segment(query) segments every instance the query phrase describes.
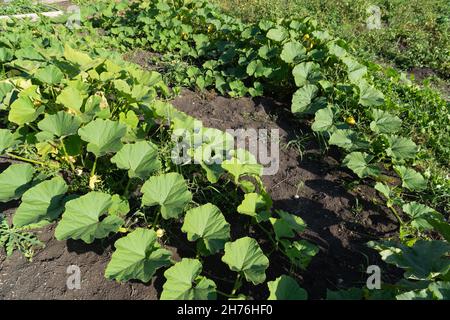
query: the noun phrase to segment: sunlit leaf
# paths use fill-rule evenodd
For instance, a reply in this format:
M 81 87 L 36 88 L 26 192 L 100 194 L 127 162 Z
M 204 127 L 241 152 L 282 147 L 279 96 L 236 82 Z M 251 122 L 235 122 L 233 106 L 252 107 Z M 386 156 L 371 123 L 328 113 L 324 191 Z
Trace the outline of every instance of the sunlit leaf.
M 306 300 L 308 295 L 306 291 L 298 285 L 298 283 L 291 277 L 286 275 L 282 275 L 273 281 L 269 281 L 267 284 L 269 289 L 270 294 L 267 300 Z
M 117 232 L 124 222 L 123 219 L 115 215 L 108 215 L 108 211 L 111 207 L 113 203 L 110 195 L 99 192 L 91 192 L 85 195 L 66 203 L 64 212 L 61 220 L 55 230 L 55 236 L 58 240 L 75 239 L 80 239 L 87 243 L 91 243 L 96 239 L 106 238 L 111 232 Z
M 164 219 L 174 218 L 178 218 L 183 211 L 185 207 L 191 200 L 192 196 L 182 175 L 173 172 L 171 173 L 163 174 L 158 176 L 154 176 L 147 180 L 143 186 L 141 191 L 143 192 L 142 204 L 146 206 L 151 206 L 160 205 L 161 209 L 161 213 Z
M 58 176 L 50 180 L 43 181 L 25 192 L 22 197 L 22 201 L 15 213 L 13 219 L 13 223 L 16 227 L 20 227 L 41 222 L 42 220 L 51 221 L 57 219 L 64 209 L 64 194 L 68 191 L 68 187 L 64 180 Z
M 107 266 L 105 272 L 105 278 L 114 279 L 118 281 L 127 281 L 132 279 L 136 279 L 146 283 L 152 278 L 157 269 L 165 266 L 170 265 L 171 252 L 165 249 L 158 243 L 155 231 L 147 229 L 138 228 L 123 238 L 116 241 L 114 245 L 116 249 L 112 256 L 111 260 Z
M 33 176 L 35 171 L 32 165 L 28 164 L 12 164 L 5 170 L 0 174 L 0 202 L 7 202 L 11 200 L 20 198 L 25 191 L 30 187 Z
M 139 178 L 143 180 L 147 179 L 153 172 L 158 171 L 161 167 L 161 163 L 158 157 L 158 147 L 149 141 L 141 141 L 134 144 L 125 144 L 116 155 L 111 158 L 111 162 L 116 164 L 118 168 L 128 170 L 128 174 L 130 178 Z
M 123 145 L 120 139 L 126 135 L 126 126 L 116 121 L 97 119 L 78 130 L 78 132 L 82 140 L 88 142 L 87 149 L 88 151 L 94 153 L 98 157 L 102 156 L 108 153 L 119 151 Z
M 230 237 L 230 226 L 221 212 L 215 205 L 209 203 L 187 211 L 185 216 L 183 225 L 181 230 L 186 233 L 189 241 L 194 241 L 201 239 L 207 250 L 211 253 L 215 253 L 223 248 L 225 243 Z
M 269 267 L 269 259 L 264 254 L 255 239 L 248 237 L 244 237 L 232 242 L 225 243 L 225 253 L 221 260 L 228 265 L 232 271 L 241 272 L 243 273 L 246 279 L 256 285 L 264 282 L 266 278 L 265 270 Z

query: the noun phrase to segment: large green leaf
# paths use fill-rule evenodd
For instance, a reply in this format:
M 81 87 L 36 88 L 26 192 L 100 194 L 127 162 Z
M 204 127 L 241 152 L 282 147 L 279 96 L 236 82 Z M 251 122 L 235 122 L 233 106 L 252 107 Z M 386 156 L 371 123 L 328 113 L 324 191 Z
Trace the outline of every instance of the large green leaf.
M 8 119 L 11 122 L 18 124 L 20 126 L 32 122 L 44 111 L 45 107 L 43 106 L 36 108 L 30 98 L 26 96 L 20 97 L 11 104 Z
M 306 84 L 300 88 L 293 94 L 291 110 L 294 114 L 301 114 L 306 112 L 312 101 L 317 95 L 318 91 L 318 87 L 316 85 L 310 84 Z
M 130 178 L 139 178 L 143 180 L 147 179 L 153 172 L 158 171 L 161 167 L 161 163 L 158 157 L 158 149 L 156 145 L 148 141 L 141 141 L 134 144 L 125 144 L 122 148 L 115 156 L 111 158 L 111 162 L 116 164 L 118 168 L 128 170 L 128 174 Z
M 393 195 L 393 190 L 387 185 L 383 183 L 379 182 L 377 182 L 374 187 L 375 189 L 376 190 L 380 192 L 386 199 L 391 199 Z
M 108 210 L 108 214 L 111 215 L 115 215 L 121 217 L 125 217 L 130 211 L 130 206 L 129 201 L 124 197 L 119 196 L 121 195 L 116 194 L 111 197 L 112 203 Z
M 296 41 L 291 41 L 284 44 L 283 49 L 280 55 L 280 58 L 287 63 L 292 63 L 296 61 L 297 59 L 306 55 L 306 50 L 304 46 L 300 43 Z
M 16 142 L 16 140 L 13 134 L 10 130 L 4 129 L 0 129 L 0 155 L 2 155 L 5 150 L 13 146 Z
M 152 87 L 156 85 L 162 81 L 162 75 L 159 73 L 155 71 L 150 71 L 139 68 L 129 68 L 131 69 L 127 69 L 127 70 L 134 79 L 135 83 L 139 83 L 146 86 Z
M 374 120 L 370 124 L 371 130 L 377 133 L 395 133 L 401 128 L 402 122 L 400 118 L 389 113 L 385 111 L 377 109 L 373 109 L 373 116 Z
M 74 114 L 80 115 L 82 112 L 81 108 L 82 108 L 85 97 L 84 93 L 74 86 L 67 86 L 69 87 L 64 88 L 58 96 L 56 100 L 57 103 L 61 104 Z
M 64 209 L 64 194 L 68 191 L 68 187 L 63 178 L 57 176 L 50 180 L 44 181 L 31 188 L 23 194 L 21 203 L 14 215 L 13 220 L 13 224 L 17 227 L 21 227 L 26 225 L 38 223 L 44 220 L 49 221 L 57 219 Z
M 404 277 L 408 279 L 419 280 L 429 280 L 447 274 L 450 270 L 450 264 L 448 260 L 448 256 L 450 252 L 450 244 L 446 242 L 434 240 L 430 241 L 424 240 L 417 240 L 412 247 L 391 242 L 384 242 L 378 243 L 370 241 L 369 246 L 379 251 L 382 258 L 387 263 L 396 265 L 398 267 L 405 269 Z
M 366 153 L 358 152 L 352 152 L 346 156 L 343 160 L 343 164 L 353 171 L 360 178 L 365 178 L 371 176 L 376 177 L 380 174 L 381 170 L 374 164 L 369 164 L 375 157 Z
M 402 181 L 402 186 L 410 190 L 415 191 L 421 191 L 427 188 L 427 181 L 421 174 L 414 170 L 410 168 L 408 168 L 404 166 L 394 166 L 394 169 L 397 174 L 401 177 Z
M 312 130 L 317 132 L 321 132 L 330 130 L 334 127 L 333 125 L 333 121 L 334 115 L 333 110 L 329 107 L 318 110 L 315 114 L 315 117 L 314 122 L 311 127 Z
M 114 245 L 116 249 L 105 271 L 105 278 L 114 279 L 118 281 L 127 281 L 133 279 L 137 279 L 146 283 L 152 278 L 157 269 L 171 264 L 170 263 L 171 253 L 160 245 L 157 241 L 157 236 L 154 230 L 138 228 L 123 238 L 116 241 Z
M 256 217 L 261 211 L 270 210 L 271 203 L 268 198 L 263 195 L 256 193 L 248 193 L 244 195 L 244 199 L 240 205 L 238 206 L 237 211 L 242 214 L 251 216 Z
M 374 88 L 374 87 L 364 80 L 362 80 L 358 82 L 358 86 L 360 90 L 360 92 L 359 103 L 364 106 L 378 106 L 383 104 L 384 102 L 384 96 L 382 92 Z
M 167 270 L 164 274 L 165 278 L 167 279 L 163 286 L 163 291 L 161 295 L 161 300 L 212 300 L 216 299 L 216 284 L 212 280 L 200 275 L 202 268 L 201 262 L 196 259 L 183 258 L 182 260 Z
M 98 157 L 99 157 L 111 152 L 116 152 L 120 150 L 123 145 L 120 139 L 125 136 L 127 130 L 127 126 L 116 121 L 97 119 L 78 130 L 78 132 L 82 140 L 88 142 L 87 149 L 88 151 L 94 153 Z
M 389 136 L 387 138 L 389 146 L 386 150 L 387 155 L 391 157 L 396 160 L 400 161 L 410 159 L 415 157 L 417 152 L 417 146 L 411 139 L 397 136 Z
M 321 79 L 320 67 L 317 63 L 308 61 L 310 62 L 303 62 L 297 65 L 293 68 L 292 73 L 294 77 L 295 83 L 299 88 L 309 83 L 315 83 Z
M 432 224 L 433 229 L 441 234 L 444 239 L 448 242 L 450 242 L 450 224 L 445 221 L 443 221 L 436 219 L 432 216 L 428 216 L 427 218 L 426 216 L 427 221 L 431 226 Z
M 450 300 L 450 282 L 446 281 L 436 281 L 432 282 L 425 288 L 422 286 L 415 290 L 407 291 L 397 295 L 394 297 L 398 300 Z
M 267 283 L 270 294 L 267 300 L 306 300 L 308 295 L 306 291 L 298 285 L 298 283 L 291 277 L 286 275 L 282 275 L 273 281 L 270 281 Z
M 55 114 L 46 114 L 45 118 L 38 123 L 38 128 L 43 131 L 50 133 L 55 136 L 59 138 L 77 134 L 78 129 L 81 124 L 81 120 L 77 117 L 70 114 L 64 111 L 60 111 Z
M 329 144 L 335 145 L 344 149 L 348 151 L 360 150 L 361 149 L 366 149 L 369 147 L 369 143 L 366 141 L 364 136 L 359 134 L 353 130 L 349 129 L 337 129 L 332 134 L 329 139 Z
M 38 52 L 38 49 L 32 46 L 22 46 L 21 48 L 15 51 L 15 54 L 17 58 L 21 58 L 25 60 L 45 61 L 45 59 L 42 55 L 42 54 Z
M 256 285 L 264 282 L 266 278 L 265 270 L 269 267 L 269 259 L 264 254 L 255 239 L 248 237 L 244 237 L 232 242 L 225 243 L 225 253 L 221 260 L 227 264 L 232 271 L 241 272 L 243 273 L 246 279 Z
M 432 294 L 435 299 L 442 300 L 450 300 L 450 282 L 448 281 L 436 281 L 438 282 L 433 282 L 429 285 L 428 289 Z
M 225 243 L 230 237 L 230 226 L 225 219 L 219 208 L 210 203 L 201 206 L 187 211 L 182 228 L 182 231 L 186 233 L 189 241 L 195 241 L 201 238 L 205 247 L 211 254 L 215 253 L 223 248 Z
M 407 214 L 411 219 L 411 225 L 416 228 L 422 230 L 428 230 L 434 228 L 429 222 L 430 219 L 443 222 L 445 221 L 442 215 L 431 208 L 422 204 L 415 202 L 411 202 L 403 205 L 402 208 L 403 212 Z
M 6 96 L 11 93 L 12 90 L 13 92 L 14 86 L 11 82 L 7 81 L 9 80 L 3 80 L 5 81 L 0 81 L 0 107 L 1 109 L 1 104 Z
M 2 63 L 10 61 L 14 58 L 14 51 L 10 49 L 2 47 L 1 49 L 0 47 L 0 62 Z
M 113 204 L 113 202 L 110 195 L 99 192 L 91 192 L 87 194 L 66 203 L 65 210 L 59 223 L 55 231 L 55 236 L 58 240 L 75 239 L 80 239 L 87 243 L 91 243 L 96 239 L 105 238 L 112 232 L 117 232 L 124 222 L 123 219 L 115 215 L 106 215 Z M 105 216 L 105 219 L 100 219 Z
M 94 62 L 94 60 L 87 54 L 83 52 L 75 50 L 68 45 L 66 43 L 64 50 L 64 58 L 72 63 L 76 64 L 77 65 L 83 70 L 87 70 Z
M 182 175 L 173 172 L 171 173 L 163 174 L 159 176 L 154 176 L 145 182 L 142 188 L 143 197 L 142 200 L 143 205 L 149 206 L 160 205 L 161 207 L 161 213 L 164 219 L 174 218 L 178 218 L 183 211 L 186 205 L 192 200 L 192 196 Z
M 11 200 L 20 198 L 25 191 L 30 187 L 30 183 L 32 180 L 35 171 L 31 164 L 12 164 L 5 170 L 0 174 L 0 202 L 7 202 Z
M 291 214 L 282 210 L 276 210 L 276 211 L 280 218 L 270 218 L 270 222 L 272 223 L 274 229 L 275 235 L 277 239 L 286 238 L 291 238 L 295 236 L 295 232 L 303 232 L 306 228 L 306 223 L 299 217 Z
M 357 61 L 349 56 L 344 56 L 346 57 L 341 58 L 342 62 L 347 66 L 348 72 L 348 76 L 351 83 L 355 83 L 355 84 L 359 83 L 362 79 L 367 73 L 367 67 L 361 64 Z M 337 47 L 336 45 L 335 48 Z
M 57 84 L 59 84 L 64 77 L 64 75 L 61 70 L 57 67 L 53 65 L 50 65 L 45 67 L 38 70 L 37 71 L 34 76 L 37 79 L 44 83 L 52 85 Z
M 191 147 L 195 148 L 193 155 L 196 163 L 204 163 L 208 165 L 218 164 L 222 162 L 224 157 L 228 151 L 233 149 L 234 144 L 234 139 L 232 135 L 224 132 L 220 130 L 212 128 L 208 128 L 202 127 L 197 134 L 197 132 L 189 136 L 190 142 L 194 145 Z M 198 147 L 197 145 L 201 143 Z
M 243 149 L 239 149 L 231 152 L 232 157 L 222 162 L 221 167 L 228 172 L 234 177 L 234 182 L 238 185 L 241 177 L 246 176 L 250 176 L 255 175 L 260 176 L 263 171 L 263 167 L 257 161 L 255 157 L 248 151 Z
M 428 300 L 432 299 L 431 293 L 427 290 L 425 289 L 421 289 L 423 290 L 415 290 L 404 292 L 400 294 L 398 294 L 395 298 L 398 300 Z
M 268 67 L 265 67 L 263 61 L 258 59 L 249 63 L 246 70 L 248 75 L 253 76 L 257 78 L 262 77 L 269 77 L 272 71 L 272 69 Z

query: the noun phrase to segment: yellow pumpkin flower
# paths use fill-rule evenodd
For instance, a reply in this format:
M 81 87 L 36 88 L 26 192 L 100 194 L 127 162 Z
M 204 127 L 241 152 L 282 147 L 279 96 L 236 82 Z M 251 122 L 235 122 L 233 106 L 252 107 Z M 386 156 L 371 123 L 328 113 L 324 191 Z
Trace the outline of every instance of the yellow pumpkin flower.
M 350 125 L 352 125 L 352 126 L 356 124 L 356 121 L 353 116 L 350 116 L 346 118 L 345 122 Z
M 99 176 L 96 175 L 92 175 L 94 176 L 90 177 L 89 183 L 89 187 L 91 190 L 95 190 L 95 185 L 100 182 L 101 182 L 101 180 Z

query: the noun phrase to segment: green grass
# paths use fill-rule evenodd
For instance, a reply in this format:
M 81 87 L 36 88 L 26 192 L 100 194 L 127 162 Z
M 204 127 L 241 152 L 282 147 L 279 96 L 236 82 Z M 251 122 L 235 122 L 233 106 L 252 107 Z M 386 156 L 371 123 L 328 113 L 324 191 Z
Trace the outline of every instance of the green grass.
M 0 2 L 0 15 L 11 15 L 22 14 L 37 13 L 55 10 L 51 7 L 47 5 L 37 2 L 29 0 L 15 0 L 8 2 Z
M 385 109 L 397 114 L 402 118 L 405 124 L 402 130 L 402 135 L 410 137 L 420 146 L 420 151 L 418 156 L 417 165 L 427 178 L 431 181 L 429 191 L 421 193 L 422 200 L 445 212 L 450 211 L 450 169 L 449 165 L 450 153 L 450 102 L 444 100 L 437 91 L 427 86 L 421 87 L 406 79 L 392 68 L 382 69 L 378 67 L 378 72 L 373 72 L 375 86 L 385 94 Z
M 319 24 L 352 44 L 356 54 L 367 59 L 378 61 L 386 61 L 403 70 L 415 68 L 428 68 L 442 78 L 449 80 L 450 76 L 450 1 L 446 0 L 352 0 L 336 0 L 332 1 L 320 0 L 213 0 L 226 11 L 232 14 L 251 21 L 263 18 L 277 18 L 310 16 L 317 20 Z M 371 5 L 377 5 L 381 10 L 381 29 L 368 30 L 366 21 L 371 14 L 368 10 Z

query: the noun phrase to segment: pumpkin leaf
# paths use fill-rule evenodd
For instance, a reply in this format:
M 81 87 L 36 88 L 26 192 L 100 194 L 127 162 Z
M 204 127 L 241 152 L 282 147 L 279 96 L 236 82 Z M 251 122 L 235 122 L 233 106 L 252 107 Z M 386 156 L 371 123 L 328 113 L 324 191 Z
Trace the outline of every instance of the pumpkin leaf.
M 230 226 L 225 219 L 219 208 L 212 204 L 208 203 L 199 207 L 188 210 L 185 216 L 182 231 L 188 234 L 187 236 L 189 241 L 195 241 L 199 239 L 202 239 L 204 245 L 211 254 L 215 253 L 223 248 L 225 243 L 230 237 Z
M 125 144 L 116 155 L 110 159 L 120 169 L 128 170 L 128 174 L 130 178 L 139 178 L 143 180 L 147 179 L 153 172 L 158 171 L 161 167 L 161 163 L 158 157 L 158 147 L 149 141 L 142 141 L 132 144 Z
M 63 178 L 57 176 L 50 180 L 43 181 L 25 192 L 22 197 L 22 201 L 15 213 L 13 219 L 14 226 L 21 227 L 32 224 L 38 223 L 44 220 L 47 221 L 52 221 L 58 218 L 64 209 L 64 194 L 68 191 L 68 187 Z
M 199 260 L 184 258 L 182 260 L 167 270 L 166 270 L 164 274 L 166 281 L 163 286 L 163 291 L 161 295 L 161 300 L 212 300 L 216 299 L 216 284 L 211 280 L 203 276 L 199 276 L 202 270 L 202 266 Z
M 108 215 L 108 211 L 113 204 L 111 196 L 107 194 L 99 192 L 91 192 L 76 199 L 67 202 L 65 206 L 65 211 L 62 216 L 62 218 L 55 230 L 55 237 L 59 240 L 65 240 L 70 238 L 75 240 L 80 239 L 87 243 L 91 243 L 96 239 L 106 238 L 112 232 L 117 232 L 119 228 L 123 225 L 124 220 L 116 215 Z
M 118 281 L 127 281 L 132 279 L 136 279 L 145 283 L 149 281 L 158 269 L 165 266 L 170 265 L 171 252 L 161 247 L 157 240 L 157 236 L 155 231 L 141 228 L 138 228 L 125 237 L 116 241 L 114 245 L 116 249 L 105 271 L 105 277 L 109 279 L 115 279 Z
M 270 294 L 268 300 L 306 300 L 308 295 L 306 291 L 298 285 L 298 283 L 291 277 L 286 275 L 282 275 L 273 281 L 269 281 L 267 284 Z
M 88 151 L 94 153 L 98 157 L 105 155 L 105 154 L 119 151 L 123 145 L 120 139 L 125 136 L 127 128 L 126 126 L 116 121 L 96 119 L 78 130 L 78 132 L 82 140 L 88 142 L 87 149 Z
M 55 114 L 46 114 L 43 120 L 38 123 L 38 128 L 46 133 L 50 133 L 55 136 L 59 138 L 77 134 L 78 129 L 81 124 L 81 120 L 77 117 L 70 114 L 64 111 L 60 111 Z
M 227 264 L 232 271 L 241 272 L 243 273 L 246 279 L 256 285 L 264 282 L 266 278 L 265 270 L 269 267 L 269 259 L 264 254 L 255 239 L 248 237 L 244 237 L 232 242 L 225 243 L 225 253 L 221 260 Z
M 11 200 L 17 199 L 21 197 L 25 191 L 27 191 L 31 185 L 31 183 L 35 171 L 32 165 L 28 164 L 12 164 L 5 170 L 0 174 L 0 202 L 7 202 Z

